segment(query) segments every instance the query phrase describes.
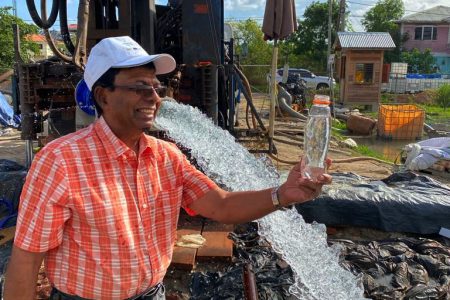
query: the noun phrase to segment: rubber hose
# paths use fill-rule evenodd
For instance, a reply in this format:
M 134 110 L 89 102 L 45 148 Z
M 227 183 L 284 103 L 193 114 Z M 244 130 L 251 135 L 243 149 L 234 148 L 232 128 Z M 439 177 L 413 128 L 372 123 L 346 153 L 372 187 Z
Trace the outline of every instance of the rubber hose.
M 59 0 L 53 0 L 50 16 L 47 20 L 42 20 L 47 18 L 43 17 L 41 18 L 38 13 L 35 4 L 34 0 L 26 0 L 27 7 L 30 13 L 30 16 L 37 26 L 43 29 L 49 29 L 55 23 L 58 13 L 59 4 Z
M 334 159 L 332 160 L 332 164 L 345 163 L 368 160 L 374 161 L 387 164 L 394 166 L 397 164 L 394 164 L 394 163 L 375 158 L 371 157 L 351 157 L 353 158 L 339 159 Z M 270 157 L 275 160 L 284 163 L 294 165 L 298 163 L 298 161 L 292 161 L 284 160 L 280 159 L 273 155 L 269 154 Z
M 60 0 L 59 9 L 60 21 L 60 25 L 61 35 L 64 43 L 67 49 L 70 53 L 72 55 L 74 54 L 75 50 L 74 44 L 73 44 L 71 40 L 70 35 L 68 28 L 67 11 L 67 0 Z
M 66 62 L 71 62 L 72 58 L 59 51 L 59 50 L 56 46 L 48 30 L 49 29 L 42 29 L 44 30 L 44 34 L 50 48 L 56 56 Z M 43 19 L 47 18 L 46 11 L 46 0 L 41 0 L 41 15 Z

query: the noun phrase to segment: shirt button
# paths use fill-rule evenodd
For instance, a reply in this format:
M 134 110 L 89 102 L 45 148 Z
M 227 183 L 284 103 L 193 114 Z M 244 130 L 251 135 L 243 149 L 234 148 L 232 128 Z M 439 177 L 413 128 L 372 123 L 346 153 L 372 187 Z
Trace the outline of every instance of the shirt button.
M 143 204 L 143 208 L 145 209 L 149 206 L 147 204 Z
M 150 234 L 146 237 L 150 240 L 151 239 L 151 235 Z

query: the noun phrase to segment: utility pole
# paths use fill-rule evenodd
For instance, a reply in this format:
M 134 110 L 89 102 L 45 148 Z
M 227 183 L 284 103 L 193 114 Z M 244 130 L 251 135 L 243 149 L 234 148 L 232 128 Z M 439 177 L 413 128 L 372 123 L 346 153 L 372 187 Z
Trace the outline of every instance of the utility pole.
M 336 28 L 338 28 L 338 31 L 341 32 L 345 31 L 345 27 L 346 23 L 345 16 L 346 1 L 344 0 L 340 0 L 339 11 L 338 20 Z
M 333 73 L 332 66 L 333 62 L 331 60 L 331 46 L 332 40 L 331 36 L 332 18 L 332 5 L 334 0 L 328 0 L 328 41 L 327 46 L 328 44 L 327 51 L 327 72 L 329 80 L 329 95 L 331 103 L 330 107 L 333 115 L 334 117 L 334 95 L 333 90 L 334 92 L 333 79 Z
M 17 16 L 17 5 L 16 0 L 13 0 L 13 14 L 16 18 Z
M 332 16 L 332 6 L 333 0 L 328 0 L 328 36 L 327 59 L 327 73 L 330 73 L 330 68 L 329 59 L 331 52 L 331 42 L 332 44 L 331 38 L 331 34 Z

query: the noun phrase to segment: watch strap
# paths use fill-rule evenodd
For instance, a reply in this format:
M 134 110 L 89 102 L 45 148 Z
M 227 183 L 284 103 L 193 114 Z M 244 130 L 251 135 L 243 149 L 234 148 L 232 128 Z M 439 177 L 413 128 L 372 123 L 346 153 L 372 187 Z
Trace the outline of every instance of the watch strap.
M 273 206 L 277 209 L 281 208 L 281 205 L 279 199 L 279 195 L 278 191 L 280 187 L 281 186 L 277 186 L 273 188 L 272 187 L 271 194 L 271 198 Z

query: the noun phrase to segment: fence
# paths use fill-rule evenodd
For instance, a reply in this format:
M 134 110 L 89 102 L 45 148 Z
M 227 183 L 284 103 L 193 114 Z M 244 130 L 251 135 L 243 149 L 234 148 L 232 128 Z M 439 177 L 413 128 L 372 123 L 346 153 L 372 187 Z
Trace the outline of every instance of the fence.
M 412 93 L 416 93 L 432 89 L 437 89 L 443 85 L 450 84 L 450 74 L 414 74 L 392 73 L 391 71 L 388 82 L 382 84 L 381 91 L 384 92 L 399 94 Z

